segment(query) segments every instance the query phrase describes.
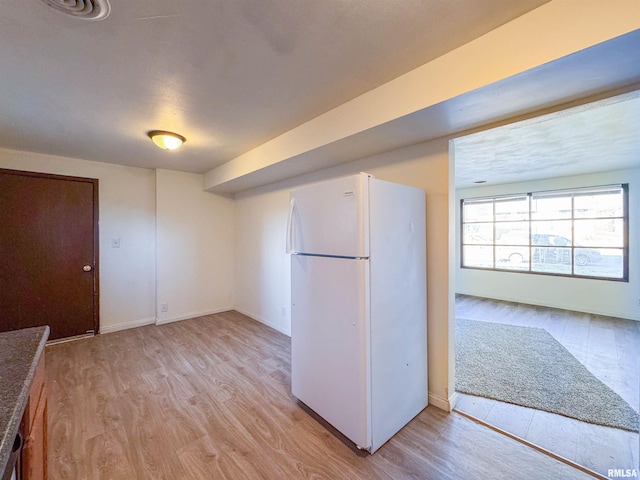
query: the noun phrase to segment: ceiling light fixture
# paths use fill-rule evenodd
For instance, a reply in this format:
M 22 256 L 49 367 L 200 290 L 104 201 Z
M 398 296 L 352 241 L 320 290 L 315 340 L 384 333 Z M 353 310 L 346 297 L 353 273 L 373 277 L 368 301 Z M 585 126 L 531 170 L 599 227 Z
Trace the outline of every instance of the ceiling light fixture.
M 180 147 L 187 139 L 183 136 L 173 132 L 158 130 L 148 131 L 148 135 L 155 144 L 159 147 L 166 150 L 174 150 Z
M 55 9 L 61 12 L 79 19 L 85 20 L 100 21 L 106 19 L 110 13 L 110 7 L 109 0 L 41 0 L 46 4 Z

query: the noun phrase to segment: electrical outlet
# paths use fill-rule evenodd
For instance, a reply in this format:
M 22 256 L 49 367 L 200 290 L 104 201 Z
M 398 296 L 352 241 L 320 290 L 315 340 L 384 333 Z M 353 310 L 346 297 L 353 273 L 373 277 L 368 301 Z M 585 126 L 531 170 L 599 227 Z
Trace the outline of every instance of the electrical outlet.
M 636 305 L 639 306 L 640 306 L 640 298 L 637 298 Z
M 114 248 L 120 248 L 120 238 L 112 238 L 111 241 L 111 247 Z
M 162 303 L 160 306 L 160 308 L 161 312 L 165 313 L 168 312 L 168 303 Z

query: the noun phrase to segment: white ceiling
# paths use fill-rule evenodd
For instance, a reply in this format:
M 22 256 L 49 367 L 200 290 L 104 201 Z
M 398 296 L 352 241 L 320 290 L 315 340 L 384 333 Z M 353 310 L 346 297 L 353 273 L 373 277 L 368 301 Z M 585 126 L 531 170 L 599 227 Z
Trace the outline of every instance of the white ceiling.
M 111 0 L 111 14 L 103 21 L 87 21 L 67 16 L 36 0 L 3 1 L 0 19 L 0 147 L 150 168 L 162 168 L 203 173 L 347 101 L 464 44 L 546 2 L 542 0 L 348 0 L 303 1 L 299 0 Z M 159 151 L 145 135 L 151 129 L 175 130 L 188 138 L 184 148 L 176 152 Z
M 523 129 L 523 125 L 546 124 L 569 114 L 591 110 L 593 105 L 583 105 L 594 98 L 607 98 L 595 106 L 608 105 L 633 98 L 640 86 L 640 29 L 639 29 L 503 79 L 321 146 L 281 160 L 274 164 L 225 178 L 225 172 L 206 185 L 207 190 L 228 193 L 235 193 L 302 174 L 439 138 L 465 134 L 471 131 L 486 130 L 489 126 L 508 123 L 520 118 L 534 119 L 485 134 L 477 133 L 466 142 L 474 147 L 457 151 L 455 174 L 457 188 L 470 187 L 475 180 L 486 179 L 488 184 L 499 184 L 640 166 L 637 150 L 639 124 L 635 102 L 629 103 L 623 110 L 604 110 L 612 113 L 607 120 L 599 113 L 591 121 L 580 116 L 581 122 L 572 126 L 570 117 L 550 137 L 540 130 L 537 135 L 522 134 L 518 142 L 519 131 L 530 132 L 536 128 Z M 590 154 L 577 158 L 576 152 L 585 152 L 583 148 L 567 142 L 571 139 L 589 138 L 591 147 L 598 138 L 600 157 Z M 533 169 L 529 148 L 523 140 L 530 137 L 537 140 L 536 149 L 547 148 L 545 156 L 537 156 Z M 511 158 L 511 153 L 499 154 L 502 146 L 491 144 L 495 141 L 516 142 L 522 153 Z M 621 130 L 617 136 L 626 135 L 627 141 L 615 141 L 601 134 L 617 129 Z M 564 145 L 559 142 L 557 131 L 564 131 Z M 550 116 L 534 118 L 542 112 L 557 112 Z M 563 114 L 568 105 L 582 105 Z M 580 123 L 590 125 L 590 132 L 585 132 Z M 466 139 L 458 143 L 464 147 Z M 619 97 L 621 92 L 627 92 L 624 97 Z M 551 146 L 558 150 L 553 154 Z
M 640 167 L 640 90 L 629 93 L 469 135 L 454 140 L 455 152 L 456 188 L 467 188 L 476 186 L 475 181 L 496 184 L 541 179 Z

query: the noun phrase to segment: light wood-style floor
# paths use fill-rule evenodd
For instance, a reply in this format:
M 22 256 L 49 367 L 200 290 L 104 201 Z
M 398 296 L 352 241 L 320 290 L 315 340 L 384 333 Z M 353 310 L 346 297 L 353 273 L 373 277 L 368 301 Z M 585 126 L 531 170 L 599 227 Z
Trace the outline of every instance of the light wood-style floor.
M 618 394 L 638 411 L 640 403 L 640 322 L 609 317 L 462 295 L 456 295 L 456 317 L 531 327 L 544 328 L 561 343 L 598 378 Z M 609 469 L 635 469 L 640 473 L 639 460 L 640 439 L 637 433 L 590 424 L 558 415 L 480 397 L 461 394 L 456 408 L 477 418 L 606 476 Z
M 49 479 L 128 479 L 199 479 L 382 479 L 389 480 L 414 479 L 582 479 L 591 477 L 459 415 L 428 407 L 372 457 L 357 452 L 321 424 L 295 401 L 290 392 L 290 338 L 233 311 L 160 326 L 149 326 L 46 347 L 49 402 Z

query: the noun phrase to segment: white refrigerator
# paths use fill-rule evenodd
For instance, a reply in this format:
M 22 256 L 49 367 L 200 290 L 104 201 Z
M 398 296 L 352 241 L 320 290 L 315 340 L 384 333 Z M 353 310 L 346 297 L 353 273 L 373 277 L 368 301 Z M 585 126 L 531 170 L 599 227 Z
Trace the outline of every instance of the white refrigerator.
M 291 254 L 292 296 L 291 316 L 292 354 L 292 394 L 362 449 L 373 453 L 427 406 L 427 347 L 425 219 L 425 195 L 422 190 L 379 180 L 368 174 L 362 173 L 292 190 L 286 247 Z

